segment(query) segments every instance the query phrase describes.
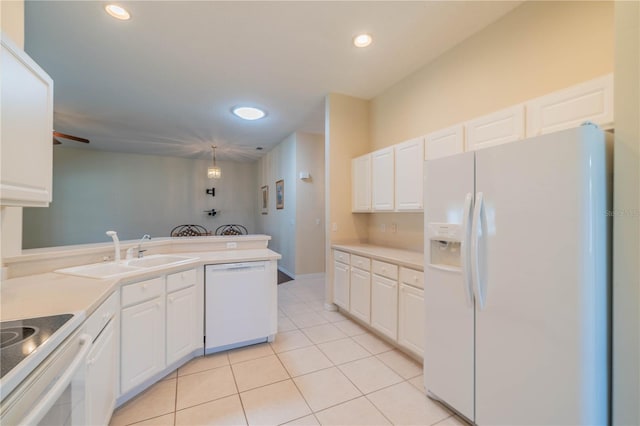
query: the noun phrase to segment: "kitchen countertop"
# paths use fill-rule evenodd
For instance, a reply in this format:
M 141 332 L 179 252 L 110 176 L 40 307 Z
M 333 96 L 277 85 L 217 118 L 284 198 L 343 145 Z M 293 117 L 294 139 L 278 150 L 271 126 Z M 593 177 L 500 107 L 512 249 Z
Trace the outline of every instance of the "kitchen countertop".
M 421 252 L 417 252 L 380 246 L 365 244 L 333 244 L 331 248 L 351 253 L 372 258 L 378 260 L 394 263 L 406 267 L 422 271 L 424 270 L 424 254 Z
M 80 277 L 51 272 L 9 279 L 2 282 L 0 290 L 0 320 L 4 321 L 66 313 L 82 312 L 88 318 L 111 293 L 123 284 L 142 280 L 163 274 L 168 274 L 191 267 L 198 267 L 202 265 L 280 259 L 281 255 L 268 249 L 250 249 L 184 253 L 180 251 L 179 256 L 194 257 L 193 262 L 172 266 L 163 266 L 151 268 L 122 277 L 107 279 L 99 279 Z

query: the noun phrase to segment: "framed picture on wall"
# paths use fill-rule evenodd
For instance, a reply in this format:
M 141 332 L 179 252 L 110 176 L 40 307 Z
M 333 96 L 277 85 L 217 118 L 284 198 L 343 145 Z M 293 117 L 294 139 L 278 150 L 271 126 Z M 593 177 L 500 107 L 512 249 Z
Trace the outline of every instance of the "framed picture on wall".
M 268 214 L 268 185 L 266 185 L 261 187 L 261 198 L 260 202 L 261 208 L 261 214 L 265 215 Z
M 283 209 L 284 207 L 284 180 L 280 180 L 276 182 L 276 208 L 279 209 Z

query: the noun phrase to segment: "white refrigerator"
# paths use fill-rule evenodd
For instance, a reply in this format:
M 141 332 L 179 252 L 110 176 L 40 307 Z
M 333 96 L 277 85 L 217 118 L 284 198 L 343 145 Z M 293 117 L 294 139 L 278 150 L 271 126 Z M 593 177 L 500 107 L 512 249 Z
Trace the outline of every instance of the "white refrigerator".
M 597 125 L 587 124 L 577 128 L 444 158 L 425 161 L 425 283 L 426 335 L 424 361 L 424 382 L 429 396 L 446 404 L 477 425 L 603 425 L 609 422 L 609 227 L 611 144 Z

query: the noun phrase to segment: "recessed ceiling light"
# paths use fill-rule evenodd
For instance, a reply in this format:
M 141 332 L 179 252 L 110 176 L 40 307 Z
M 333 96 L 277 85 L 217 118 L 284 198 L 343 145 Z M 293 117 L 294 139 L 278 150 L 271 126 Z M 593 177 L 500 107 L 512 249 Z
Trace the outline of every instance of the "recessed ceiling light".
M 372 42 L 372 37 L 368 34 L 360 34 L 356 36 L 355 36 L 353 40 L 353 44 L 357 47 L 365 47 L 369 46 Z
M 128 20 L 130 19 L 130 15 L 128 11 L 122 7 L 114 4 L 110 4 L 106 6 L 105 5 L 105 9 L 108 14 L 117 19 L 122 20 Z
M 262 110 L 252 107 L 235 107 L 232 111 L 235 115 L 243 119 L 248 120 L 257 120 L 265 117 L 266 113 Z

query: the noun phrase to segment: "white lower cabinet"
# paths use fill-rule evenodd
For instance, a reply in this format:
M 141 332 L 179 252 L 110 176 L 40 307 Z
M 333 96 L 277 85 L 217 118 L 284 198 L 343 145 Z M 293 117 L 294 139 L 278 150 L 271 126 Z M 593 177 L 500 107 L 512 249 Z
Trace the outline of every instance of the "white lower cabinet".
M 398 336 L 398 342 L 402 345 L 407 347 L 417 354 L 424 355 L 425 327 L 425 317 L 424 290 L 401 283 L 399 289 L 399 313 Z
M 167 366 L 192 352 L 197 347 L 197 336 L 198 328 L 196 324 L 197 319 L 196 314 L 196 305 L 197 301 L 195 287 L 195 285 L 184 289 L 167 294 L 166 312 L 167 316 L 167 337 L 166 348 Z
M 349 301 L 350 294 L 349 278 L 350 280 L 349 266 L 336 260 L 334 263 L 334 303 L 344 309 L 349 310 L 350 299 Z
M 397 339 L 398 298 L 398 284 L 397 280 L 393 280 L 373 273 L 371 281 L 371 325 L 377 330 L 389 337 L 393 339 Z
M 86 407 L 86 425 L 105 425 L 109 423 L 116 402 L 117 358 L 117 335 L 116 320 L 112 319 L 102 331 L 93 344 L 87 358 L 86 382 L 87 396 L 85 401 Z
M 122 292 L 121 333 L 121 393 L 125 393 L 163 369 L 165 365 L 165 332 L 164 277 L 154 279 L 124 286 Z
M 371 276 L 370 272 L 358 268 L 352 267 L 350 277 L 350 305 L 349 312 L 359 319 L 366 323 L 370 323 L 371 295 Z

